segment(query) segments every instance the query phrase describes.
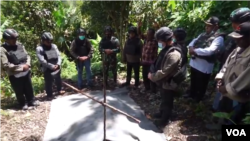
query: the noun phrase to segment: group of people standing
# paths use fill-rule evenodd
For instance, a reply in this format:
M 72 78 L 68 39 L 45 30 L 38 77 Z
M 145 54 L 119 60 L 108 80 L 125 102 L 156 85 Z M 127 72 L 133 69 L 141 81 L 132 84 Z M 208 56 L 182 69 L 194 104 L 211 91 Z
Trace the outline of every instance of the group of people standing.
M 128 28 L 129 37 L 125 42 L 122 61 L 127 64 L 127 71 L 126 82 L 120 86 L 129 86 L 132 75 L 132 70 L 134 71 L 135 89 L 139 87 L 139 80 L 140 66 L 142 66 L 143 82 L 145 88 L 140 93 L 152 93 L 160 92 L 162 100 L 159 111 L 153 115 L 157 125 L 164 125 L 168 123 L 173 107 L 174 97 L 177 92 L 178 86 L 185 80 L 187 71 L 188 61 L 188 53 L 192 56 L 189 63 L 191 70 L 191 75 L 190 92 L 184 96 L 189 97 L 199 102 L 203 99 L 216 61 L 220 62 L 221 70 L 216 76 L 218 92 L 213 105 L 215 110 L 231 112 L 233 109 L 232 102 L 235 101 L 240 105 L 244 105 L 245 102 L 249 101 L 250 85 L 249 73 L 250 69 L 250 10 L 247 8 L 240 8 L 233 11 L 230 17 L 234 31 L 230 35 L 229 42 L 225 43 L 226 34 L 220 31 L 220 25 L 219 18 L 214 16 L 210 17 L 205 23 L 205 32 L 201 34 L 185 47 L 185 40 L 187 33 L 183 28 L 179 28 L 172 30 L 167 27 L 162 27 L 156 31 L 152 28 L 148 29 L 145 35 L 141 33 L 141 22 L 138 22 L 137 27 L 133 26 Z M 24 47 L 21 43 L 17 42 L 18 33 L 13 29 L 6 29 L 3 34 L 3 38 L 6 42 L 1 45 L 1 64 L 3 69 L 8 73 L 10 82 L 20 106 L 25 110 L 29 106 L 37 106 L 40 104 L 34 100 L 34 95 L 30 75 L 30 63 L 31 59 Z M 49 32 L 44 32 L 41 37 L 41 43 L 37 46 L 36 51 L 42 72 L 44 73 L 45 87 L 48 98 L 53 98 L 52 84 L 55 79 L 58 94 L 64 93 L 61 84 L 61 64 L 62 60 L 58 48 L 53 42 L 53 35 Z M 78 89 L 84 88 L 82 77 L 83 69 L 85 66 L 88 87 L 93 87 L 91 68 L 91 58 L 94 50 L 90 42 L 86 37 L 86 33 L 85 29 L 81 28 L 77 30 L 77 35 L 71 44 L 70 52 L 76 61 L 76 66 L 78 73 Z M 108 72 L 112 71 L 114 83 L 117 83 L 117 55 L 120 51 L 120 44 L 118 39 L 114 35 L 113 29 L 108 25 L 104 30 L 105 35 L 101 40 L 99 44 L 99 51 L 101 54 L 103 63 L 104 81 L 108 87 Z M 158 48 L 161 49 L 158 55 Z

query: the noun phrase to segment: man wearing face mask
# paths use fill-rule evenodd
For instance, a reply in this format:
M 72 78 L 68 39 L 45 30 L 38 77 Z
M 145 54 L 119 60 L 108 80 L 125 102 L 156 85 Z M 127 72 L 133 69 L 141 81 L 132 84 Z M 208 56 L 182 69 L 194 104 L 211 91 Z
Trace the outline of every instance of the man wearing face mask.
M 187 96 L 192 98 L 197 102 L 201 101 L 205 94 L 209 81 L 211 75 L 217 58 L 217 53 L 218 55 L 219 51 L 223 50 L 224 44 L 224 33 L 221 33 L 219 29 L 219 20 L 217 17 L 213 16 L 214 17 L 210 17 L 206 22 L 205 20 L 206 28 L 206 32 L 201 34 L 188 45 L 189 49 L 189 53 L 193 56 L 191 60 L 190 59 L 191 73 L 191 81 L 190 92 Z
M 240 113 L 241 117 L 244 117 L 244 111 L 243 109 L 247 107 L 247 103 L 245 103 L 250 101 L 250 81 L 249 77 L 250 73 L 250 63 L 249 65 L 250 59 L 250 22 L 246 22 L 241 24 L 237 27 L 235 31 L 228 35 L 234 39 L 237 45 L 237 48 L 231 52 L 231 53 L 228 57 L 223 67 L 225 71 L 218 74 L 217 73 L 216 79 L 219 80 L 217 84 L 217 88 L 222 94 L 224 96 L 237 101 L 242 105 L 242 109 Z M 242 120 L 238 118 L 238 121 L 235 122 L 239 122 Z
M 168 122 L 171 116 L 172 110 L 173 108 L 174 96 L 177 92 L 178 85 L 185 79 L 185 72 L 181 71 L 183 66 L 182 59 L 182 51 L 180 47 L 173 44 L 173 34 L 172 30 L 167 27 L 162 27 L 157 31 L 155 35 L 158 42 L 158 46 L 162 49 L 159 54 L 153 65 L 151 65 L 150 73 L 148 74 L 148 78 L 152 81 L 156 83 L 160 88 L 160 92 L 162 100 L 160 107 L 159 112 L 153 115 L 153 117 L 157 119 L 155 122 L 157 126 L 161 127 L 166 125 Z
M 102 38 L 99 44 L 99 50 L 101 54 L 104 61 L 104 74 L 105 72 L 104 80 L 107 87 L 109 86 L 108 83 L 108 74 L 109 70 L 111 70 L 113 74 L 113 79 L 115 86 L 117 83 L 117 53 L 121 52 L 120 51 L 120 45 L 119 40 L 115 37 L 113 35 L 113 30 L 110 26 L 106 26 L 104 31 L 105 37 Z
M 91 58 L 94 50 L 90 42 L 86 37 L 86 33 L 85 29 L 81 28 L 80 27 L 77 31 L 77 37 L 72 41 L 71 46 L 70 52 L 72 56 L 76 59 L 76 62 L 78 74 L 78 81 L 77 79 L 78 84 L 78 88 L 81 89 L 83 88 L 82 79 L 83 68 L 84 66 L 86 71 L 87 85 L 89 87 L 93 87 L 92 79 L 91 64 Z
M 14 29 L 6 29 L 3 33 L 3 38 L 5 41 L 5 43 L 1 45 L 1 66 L 3 70 L 7 72 L 9 79 L 11 85 L 15 93 L 17 101 L 22 108 L 23 110 L 27 110 L 29 105 L 30 106 L 37 106 L 40 104 L 36 101 L 34 101 L 34 94 L 31 79 L 31 70 L 30 72 L 31 59 L 24 47 L 20 42 L 17 42 L 18 34 Z
M 127 64 L 127 71 L 126 82 L 121 86 L 129 86 L 130 84 L 132 73 L 132 68 L 134 71 L 135 83 L 134 88 L 137 89 L 139 85 L 139 78 L 140 64 L 141 60 L 142 46 L 143 46 L 141 41 L 139 37 L 138 38 L 137 28 L 133 26 L 131 26 L 128 31 L 129 35 L 129 39 L 126 41 L 123 53 L 123 59 Z
M 53 39 L 53 37 L 51 33 L 49 32 L 44 32 L 41 37 L 41 43 L 36 49 L 36 53 L 38 58 L 39 64 L 40 62 L 42 72 L 44 73 L 45 87 L 46 92 L 48 99 L 53 99 L 53 91 L 52 89 L 54 79 L 57 87 L 57 92 L 58 94 L 62 94 L 65 92 L 63 91 L 62 90 L 61 71 L 61 62 L 62 62 L 61 58 L 60 53 L 56 45 L 52 43 Z

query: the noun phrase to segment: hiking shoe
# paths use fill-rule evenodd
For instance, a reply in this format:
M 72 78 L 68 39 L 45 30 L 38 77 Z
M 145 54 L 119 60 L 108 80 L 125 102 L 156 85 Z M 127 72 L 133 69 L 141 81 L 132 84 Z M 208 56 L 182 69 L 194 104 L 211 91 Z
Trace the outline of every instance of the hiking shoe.
M 22 106 L 22 110 L 28 110 L 28 106 L 29 105 L 25 104 Z
M 66 92 L 62 90 L 56 93 L 59 95 L 61 95 L 65 93 Z
M 28 102 L 28 106 L 39 106 L 40 105 L 38 101 L 33 101 L 29 103 Z

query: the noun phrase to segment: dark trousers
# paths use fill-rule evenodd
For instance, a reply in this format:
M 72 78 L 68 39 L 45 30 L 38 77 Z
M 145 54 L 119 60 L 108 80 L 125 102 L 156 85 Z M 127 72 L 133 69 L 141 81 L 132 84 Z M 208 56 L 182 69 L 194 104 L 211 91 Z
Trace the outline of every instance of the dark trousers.
M 55 83 L 57 87 L 57 91 L 60 92 L 61 90 L 62 85 L 61 76 L 60 77 L 61 72 L 57 72 L 59 73 L 54 76 L 51 75 L 51 72 L 47 71 L 44 72 L 45 88 L 47 96 L 52 96 L 53 94 L 53 90 L 52 90 L 54 79 L 55 81 Z
M 12 87 L 14 91 L 18 102 L 21 106 L 25 105 L 25 104 L 27 100 L 28 103 L 33 102 L 34 98 L 33 86 L 32 85 L 30 74 L 30 71 L 27 75 L 19 78 L 17 78 L 14 76 L 9 76 L 9 80 Z
M 146 90 L 151 90 L 151 92 L 155 93 L 156 91 L 156 84 L 150 80 L 148 78 L 148 74 L 150 71 L 150 65 L 149 64 L 147 65 L 143 65 L 142 68 L 143 82 Z
M 192 67 L 191 68 L 191 80 L 190 93 L 190 97 L 191 97 L 198 101 L 199 102 L 204 96 L 206 92 L 207 87 L 209 82 L 210 76 L 212 74 L 206 74 L 199 71 Z
M 177 92 L 173 90 L 169 90 L 161 88 L 160 91 L 161 98 L 162 100 L 161 99 L 160 109 L 160 113 L 163 113 L 161 114 L 162 116 L 162 118 L 160 119 L 165 120 L 169 120 L 170 116 L 171 117 L 173 106 L 174 101 L 174 97 L 176 93 Z
M 134 70 L 135 84 L 135 86 L 139 86 L 139 75 L 140 63 L 139 62 L 137 63 L 131 63 L 127 62 L 127 72 L 126 83 L 129 84 L 130 84 L 132 73 L 132 68 Z

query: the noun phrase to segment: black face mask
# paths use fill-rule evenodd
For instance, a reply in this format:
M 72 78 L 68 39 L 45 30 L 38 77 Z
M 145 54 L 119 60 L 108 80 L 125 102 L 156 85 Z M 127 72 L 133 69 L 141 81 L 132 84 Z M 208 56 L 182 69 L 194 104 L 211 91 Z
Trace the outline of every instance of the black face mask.
M 7 44 L 6 43 L 7 51 L 13 51 L 17 50 L 17 45 L 11 45 Z
M 51 44 L 50 46 L 43 44 L 44 49 L 47 50 L 51 49 Z

